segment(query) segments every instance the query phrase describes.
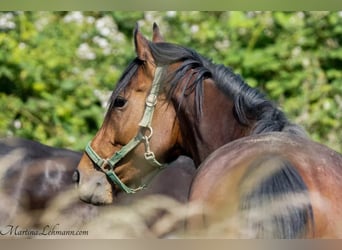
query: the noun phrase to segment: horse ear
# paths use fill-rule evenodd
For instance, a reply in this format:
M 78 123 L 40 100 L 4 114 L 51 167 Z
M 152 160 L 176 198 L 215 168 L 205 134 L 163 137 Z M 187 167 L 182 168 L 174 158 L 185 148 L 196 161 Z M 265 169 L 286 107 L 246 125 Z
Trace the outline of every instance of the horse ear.
M 139 30 L 138 24 L 136 24 L 136 26 L 134 30 L 134 40 L 136 53 L 138 58 L 143 61 L 147 61 L 152 62 L 154 61 L 151 53 L 148 40 L 143 36 Z
M 156 43 L 163 42 L 164 42 L 164 39 L 159 30 L 159 28 L 157 24 L 155 22 L 153 25 L 153 37 L 152 41 Z

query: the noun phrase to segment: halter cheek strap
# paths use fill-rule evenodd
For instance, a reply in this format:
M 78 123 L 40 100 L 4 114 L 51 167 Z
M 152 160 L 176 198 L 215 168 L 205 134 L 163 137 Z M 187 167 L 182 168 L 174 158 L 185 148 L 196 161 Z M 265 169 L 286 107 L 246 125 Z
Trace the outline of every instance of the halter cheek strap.
M 90 158 L 109 178 L 112 182 L 118 186 L 127 193 L 135 193 L 140 190 L 146 187 L 146 185 L 139 186 L 138 188 L 131 188 L 124 184 L 114 172 L 115 165 L 137 146 L 142 142 L 145 144 L 145 151 L 144 156 L 147 161 L 152 165 L 158 167 L 156 168 L 161 169 L 165 166 L 156 160 L 154 153 L 150 149 L 150 140 L 153 134 L 153 130 L 151 126 L 154 111 L 160 86 L 160 79 L 163 71 L 163 67 L 157 67 L 155 73 L 150 93 L 146 99 L 146 104 L 144 114 L 141 121 L 139 123 L 139 129 L 137 135 L 133 138 L 125 145 L 118 151 L 113 154 L 110 158 L 106 159 L 102 158 L 95 152 L 91 146 L 91 142 L 88 143 L 85 149 L 85 151 Z M 147 130 L 149 132 L 147 136 L 146 134 Z

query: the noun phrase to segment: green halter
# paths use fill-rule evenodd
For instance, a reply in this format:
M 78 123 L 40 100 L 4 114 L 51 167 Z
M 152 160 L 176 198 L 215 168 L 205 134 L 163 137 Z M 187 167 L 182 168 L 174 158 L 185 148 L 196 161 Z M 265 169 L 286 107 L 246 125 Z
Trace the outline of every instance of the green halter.
M 116 164 L 138 145 L 143 141 L 145 145 L 145 152 L 144 156 L 147 161 L 152 165 L 158 167 L 158 169 L 162 169 L 164 166 L 156 160 L 154 153 L 150 149 L 150 140 L 153 134 L 153 130 L 151 126 L 152 119 L 155 106 L 157 102 L 157 98 L 159 90 L 160 84 L 160 79 L 163 71 L 163 67 L 157 67 L 155 73 L 154 79 L 152 83 L 151 91 L 146 99 L 146 105 L 143 117 L 139 124 L 139 129 L 137 135 L 133 138 L 124 146 L 118 151 L 113 154 L 110 158 L 106 159 L 101 157 L 93 150 L 91 146 L 91 142 L 88 143 L 85 149 L 85 151 L 90 158 L 109 178 L 112 182 L 118 186 L 127 193 L 135 193 L 141 189 L 145 188 L 145 185 L 133 189 L 124 184 L 115 173 L 114 170 Z M 145 135 L 147 129 L 150 134 Z

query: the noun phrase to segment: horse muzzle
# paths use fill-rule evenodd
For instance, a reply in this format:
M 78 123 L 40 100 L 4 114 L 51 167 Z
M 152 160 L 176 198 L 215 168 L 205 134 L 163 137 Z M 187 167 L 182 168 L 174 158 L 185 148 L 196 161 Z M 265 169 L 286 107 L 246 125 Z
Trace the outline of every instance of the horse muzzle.
M 96 205 L 104 205 L 113 203 L 114 198 L 113 197 L 113 193 L 112 186 L 108 181 L 106 175 L 102 173 L 96 173 L 86 178 L 81 175 L 79 175 L 78 189 L 79 197 L 82 201 Z

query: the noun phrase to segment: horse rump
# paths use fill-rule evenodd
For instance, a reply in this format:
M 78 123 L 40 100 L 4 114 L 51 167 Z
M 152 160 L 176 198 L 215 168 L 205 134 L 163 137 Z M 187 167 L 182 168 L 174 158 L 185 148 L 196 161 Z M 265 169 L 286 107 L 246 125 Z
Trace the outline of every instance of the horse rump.
M 284 239 L 313 237 L 314 219 L 312 206 L 310 202 L 308 188 L 293 164 L 283 157 L 278 155 L 267 155 L 261 157 L 253 162 L 249 169 L 241 179 L 239 190 L 242 190 L 239 207 L 246 228 L 257 238 L 279 238 Z

